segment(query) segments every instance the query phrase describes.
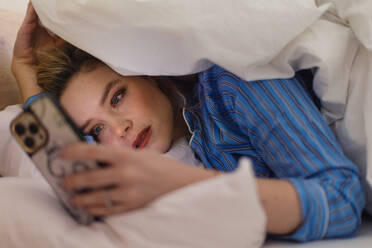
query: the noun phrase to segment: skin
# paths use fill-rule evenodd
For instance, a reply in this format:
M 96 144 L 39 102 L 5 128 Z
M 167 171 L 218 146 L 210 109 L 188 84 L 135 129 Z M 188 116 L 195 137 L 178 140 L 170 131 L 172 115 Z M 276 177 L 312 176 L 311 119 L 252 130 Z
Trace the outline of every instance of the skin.
M 59 44 L 64 41 L 57 36 L 53 37 L 49 35 L 47 31 L 39 24 L 37 15 L 30 1 L 29 2 L 25 17 L 21 26 L 18 32 L 14 46 L 11 68 L 12 72 L 15 77 L 19 87 L 23 103 L 31 96 L 42 92 L 42 89 L 35 83 L 37 80 L 36 72 L 34 67 L 37 60 L 35 54 L 36 51 L 43 51 Z
M 92 134 L 98 138 L 100 142 L 105 145 L 121 146 L 131 148 L 142 131 L 150 126 L 151 132 L 150 139 L 144 148 L 151 149 L 161 153 L 165 153 L 171 145 L 172 141 L 182 136 L 187 131 L 180 128 L 174 123 L 173 108 L 168 98 L 158 87 L 155 81 L 141 77 L 125 77 L 121 76 L 106 66 L 102 65 L 92 71 L 79 73 L 70 80 L 67 87 L 60 98 L 61 103 L 76 123 L 83 128 L 83 132 L 87 134 Z M 103 102 L 101 102 L 105 93 L 106 89 L 109 89 L 108 93 Z M 85 102 L 81 99 L 87 99 Z
M 213 178 L 221 174 L 217 172 L 191 166 L 161 155 L 160 152 L 165 151 L 170 140 L 176 138 L 178 132 L 170 132 L 164 136 L 164 140 L 151 141 L 148 146 L 155 149 L 127 149 L 133 134 L 126 136 L 119 135 L 126 127 L 127 120 L 131 120 L 131 127 L 134 133 L 149 123 L 155 127 L 154 136 L 163 131 L 161 127 L 151 115 L 144 116 L 146 108 L 140 108 L 144 118 L 142 122 L 137 115 L 124 116 L 115 115 L 123 110 L 107 106 L 104 108 L 90 109 L 90 114 L 98 114 L 96 121 L 103 121 L 108 127 L 110 131 L 109 139 L 104 139 L 108 145 L 91 145 L 83 143 L 74 144 L 65 148 L 60 156 L 65 159 L 94 160 L 108 163 L 108 167 L 77 174 L 66 177 L 64 183 L 66 190 L 73 190 L 86 187 L 96 189 L 92 192 L 82 195 L 76 195 L 70 200 L 78 206 L 86 208 L 92 215 L 103 216 L 122 213 L 143 207 L 163 194 L 196 182 Z M 59 40 L 46 35 L 45 30 L 37 26 L 37 15 L 30 4 L 25 19 L 19 31 L 15 45 L 12 66 L 12 71 L 20 88 L 23 100 L 41 91 L 36 83 L 35 54 L 37 50 L 55 45 Z M 256 179 L 258 194 L 267 218 L 267 232 L 275 234 L 288 234 L 296 230 L 301 222 L 301 206 L 295 189 L 292 184 L 285 180 L 277 179 L 263 179 Z M 91 78 L 90 83 L 97 84 L 97 94 L 99 88 L 106 84 L 113 74 L 106 72 L 99 76 Z M 101 70 L 106 71 L 107 69 L 99 68 L 90 75 L 85 75 L 81 72 L 71 80 L 69 87 L 81 87 L 77 81 L 86 79 Z M 84 115 L 87 108 L 85 107 L 80 109 L 76 117 L 78 124 L 82 125 L 85 120 L 93 117 Z M 108 194 L 114 203 L 113 208 L 106 208 L 104 194 Z M 88 88 L 88 82 L 84 88 L 77 92 L 86 97 L 84 90 Z M 141 87 L 147 84 L 157 87 L 153 82 L 140 82 Z M 69 98 L 65 96 L 64 104 L 68 108 Z M 112 185 L 116 187 L 106 190 L 101 189 Z M 85 99 L 92 100 L 91 96 Z M 132 113 L 133 108 L 127 111 Z M 177 130 L 173 127 L 168 130 Z M 76 108 L 83 105 L 75 105 Z

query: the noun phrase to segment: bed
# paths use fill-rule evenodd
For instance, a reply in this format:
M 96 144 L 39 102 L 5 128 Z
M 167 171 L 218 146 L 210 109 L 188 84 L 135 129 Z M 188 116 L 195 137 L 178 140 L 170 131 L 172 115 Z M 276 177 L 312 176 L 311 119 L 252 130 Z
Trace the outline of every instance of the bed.
M 265 239 L 265 218 L 256 193 L 252 174 L 249 163 L 241 165 L 241 169 L 237 173 L 190 186 L 167 195 L 156 201 L 145 209 L 118 216 L 111 217 L 102 222 L 98 222 L 88 227 L 77 224 L 62 207 L 47 184 L 28 158 L 10 136 L 8 126 L 11 119 L 21 110 L 20 105 L 10 105 L 0 112 L 0 155 L 1 159 L 0 173 L 7 176 L 0 178 L 0 206 L 3 213 L 0 217 L 0 230 L 1 246 L 12 248 L 30 247 L 47 248 L 54 247 L 58 248 L 71 247 L 81 248 L 144 247 L 222 247 L 250 247 L 255 248 L 262 247 L 269 248 L 310 247 L 328 248 L 339 247 L 369 247 L 372 240 L 372 219 L 366 215 L 360 230 L 355 237 L 346 239 L 325 240 L 301 244 L 281 240 Z
M 0 112 L 0 154 L 1 158 L 0 173 L 7 176 L 0 179 L 0 207 L 3 213 L 0 217 L 0 230 L 1 244 L 8 248 L 29 247 L 47 248 L 54 247 L 98 248 L 127 247 L 222 247 L 262 247 L 275 248 L 298 247 L 319 247 L 323 248 L 344 247 L 369 247 L 372 240 L 372 219 L 365 215 L 360 232 L 353 238 L 345 239 L 317 241 L 303 244 L 269 239 L 265 241 L 265 219 L 254 189 L 253 178 L 248 166 L 242 168 L 240 172 L 220 179 L 194 185 L 172 193 L 160 199 L 144 209 L 120 216 L 109 218 L 104 222 L 100 222 L 88 227 L 77 224 L 60 205 L 53 193 L 31 162 L 10 136 L 8 129 L 8 123 L 21 109 L 19 105 L 13 105 Z
M 29 160 L 10 137 L 8 126 L 10 121 L 20 110 L 20 99 L 15 81 L 10 72 L 10 62 L 12 46 L 18 27 L 22 20 L 27 0 L 17 0 L 10 4 L 5 1 L 0 2 L 0 74 L 0 154 L 1 158 L 0 172 L 4 177 L 0 179 L 0 207 L 3 213 L 0 217 L 0 238 L 2 247 L 74 247 L 78 248 L 93 247 L 151 247 L 259 247 L 276 248 L 297 247 L 318 247 L 322 248 L 343 247 L 369 247 L 372 240 L 372 219 L 366 215 L 363 220 L 360 232 L 354 238 L 311 242 L 303 244 L 269 239 L 265 241 L 265 218 L 257 197 L 249 162 L 245 161 L 242 165 L 242 169 L 231 175 L 188 187 L 165 196 L 144 209 L 121 216 L 114 217 L 88 227 L 78 225 L 72 220 L 58 202 L 53 193 Z M 208 66 L 207 62 L 200 66 Z

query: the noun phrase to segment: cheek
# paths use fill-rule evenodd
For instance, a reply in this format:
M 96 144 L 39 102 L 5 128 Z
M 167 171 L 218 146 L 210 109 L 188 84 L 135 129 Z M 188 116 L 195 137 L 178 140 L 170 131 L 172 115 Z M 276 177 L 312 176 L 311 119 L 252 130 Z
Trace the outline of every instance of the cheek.
M 110 127 L 105 127 L 104 130 L 102 130 L 99 136 L 99 140 L 100 144 L 107 145 L 114 145 L 115 143 L 115 138 L 112 131 Z
M 160 102 L 159 100 L 158 111 L 159 111 L 164 115 L 164 119 L 165 117 L 169 122 L 173 122 L 173 113 L 174 115 L 172 103 L 170 101 L 167 97 L 163 96 L 161 100 Z
M 163 124 L 167 123 L 171 124 L 173 119 L 173 109 L 168 97 L 163 94 L 160 90 L 155 90 L 147 91 L 143 90 L 142 92 L 136 92 L 136 94 L 128 95 L 126 99 L 125 99 L 121 108 L 121 112 L 126 113 L 128 117 L 137 119 L 138 120 L 149 120 L 149 119 L 158 121 Z
M 154 99 L 151 97 L 145 97 L 141 95 L 136 95 L 132 97 L 127 99 L 127 100 L 123 106 L 123 111 L 131 116 L 134 115 L 138 117 L 145 118 L 150 116 L 154 114 L 154 103 Z
M 114 129 L 105 127 L 107 128 L 105 130 L 99 138 L 99 143 L 103 145 L 119 146 L 124 147 L 131 147 L 131 144 L 130 144 L 128 139 L 123 139 L 120 135 L 115 133 Z

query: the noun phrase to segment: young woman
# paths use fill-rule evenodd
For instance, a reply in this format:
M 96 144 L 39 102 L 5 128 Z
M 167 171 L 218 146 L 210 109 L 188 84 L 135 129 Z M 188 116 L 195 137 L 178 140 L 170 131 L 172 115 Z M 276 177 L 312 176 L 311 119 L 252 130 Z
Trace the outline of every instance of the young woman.
M 105 145 L 76 144 L 66 148 L 62 156 L 67 159 L 87 159 L 105 162 L 111 165 L 106 168 L 70 176 L 65 179 L 66 189 L 71 190 L 87 187 L 97 189 L 91 193 L 76 195 L 72 199 L 76 205 L 87 208 L 93 215 L 103 216 L 120 213 L 141 207 L 169 191 L 219 175 L 216 171 L 232 171 L 237 167 L 239 158 L 245 156 L 252 160 L 257 178 L 258 193 L 267 217 L 267 232 L 286 238 L 301 241 L 354 235 L 360 224 L 361 213 L 365 203 L 364 193 L 359 178 L 357 167 L 344 156 L 341 148 L 316 107 L 301 84 L 301 78 L 266 80 L 247 82 L 217 65 L 199 74 L 197 86 L 192 97 L 188 97 L 184 110 L 184 120 L 179 110 L 175 111 L 168 97 L 161 88 L 161 83 L 152 77 L 127 77 L 119 75 L 101 62 L 73 47 L 66 50 L 55 50 L 37 63 L 31 41 L 35 34 L 35 13 L 30 8 L 16 40 L 13 62 L 13 70 L 25 99 L 41 90 L 36 84 L 37 74 L 34 67 L 38 63 L 39 85 L 59 96 L 63 106 L 85 133 L 93 135 Z M 165 157 L 160 154 L 167 151 L 174 140 L 191 133 L 190 146 L 208 170 Z M 105 204 L 108 194 L 113 204 Z

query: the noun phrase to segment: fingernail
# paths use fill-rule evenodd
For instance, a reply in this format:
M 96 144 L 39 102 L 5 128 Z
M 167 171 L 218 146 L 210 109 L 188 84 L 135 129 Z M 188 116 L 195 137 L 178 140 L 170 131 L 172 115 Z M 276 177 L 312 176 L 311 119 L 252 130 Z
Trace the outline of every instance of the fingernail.
M 75 208 L 77 208 L 77 206 L 76 201 L 72 198 L 74 197 L 69 197 L 67 201 L 68 201 L 69 205 Z
M 59 187 L 66 191 L 68 191 L 66 185 L 65 181 L 63 180 L 65 179 L 62 179 L 57 182 L 57 183 Z

